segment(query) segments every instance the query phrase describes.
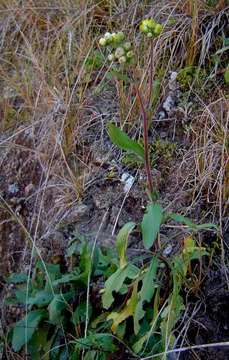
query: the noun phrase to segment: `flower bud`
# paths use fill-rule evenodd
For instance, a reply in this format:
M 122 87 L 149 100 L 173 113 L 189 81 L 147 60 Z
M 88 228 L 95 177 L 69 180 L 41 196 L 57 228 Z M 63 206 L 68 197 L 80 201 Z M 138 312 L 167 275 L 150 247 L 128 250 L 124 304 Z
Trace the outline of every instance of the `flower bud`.
M 134 56 L 134 52 L 133 51 L 129 51 L 129 53 L 128 51 L 126 55 L 127 57 L 128 58 L 132 58 Z
M 152 32 L 148 32 L 147 35 L 148 38 L 152 38 L 153 36 Z
M 124 49 L 122 47 L 118 47 L 115 52 L 115 57 L 118 59 L 124 55 L 125 53 Z
M 123 32 L 119 32 L 116 34 L 117 40 L 117 42 L 122 42 L 124 40 L 125 36 Z
M 124 42 L 123 48 L 127 51 L 129 51 L 131 48 L 131 43 L 130 42 L 126 42 L 125 44 Z
M 99 41 L 99 43 L 101 46 L 105 46 L 106 44 L 106 39 L 105 38 L 101 38 Z
M 110 39 L 112 35 L 110 32 L 106 32 L 104 36 L 105 39 Z
M 147 33 L 148 29 L 147 25 L 143 22 L 140 24 L 140 31 L 144 32 L 142 33 Z
M 111 62 L 115 60 L 115 58 L 114 54 L 109 54 L 108 56 L 108 60 Z
M 159 35 L 161 33 L 162 29 L 162 25 L 160 24 L 156 24 L 155 29 L 154 27 L 154 31 L 155 35 Z
M 121 64 L 126 63 L 126 57 L 125 56 L 121 56 L 119 59 L 119 63 Z

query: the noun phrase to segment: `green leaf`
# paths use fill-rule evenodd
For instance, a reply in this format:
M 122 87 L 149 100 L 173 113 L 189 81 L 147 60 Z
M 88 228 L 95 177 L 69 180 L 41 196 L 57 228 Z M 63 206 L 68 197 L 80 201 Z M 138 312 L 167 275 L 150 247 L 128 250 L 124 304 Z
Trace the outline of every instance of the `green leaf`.
M 125 268 L 120 269 L 120 268 L 113 274 L 111 275 L 105 283 L 105 288 L 102 297 L 103 308 L 108 309 L 114 301 L 113 292 L 114 290 L 117 294 L 121 288 L 124 282 L 127 278 L 132 279 L 136 278 L 139 272 L 139 269 L 135 266 L 131 264 L 127 264 Z
M 79 282 L 85 284 L 83 285 L 87 285 L 88 277 L 90 271 L 91 273 L 92 263 L 92 262 L 90 250 L 88 244 L 84 244 L 81 250 L 79 268 L 75 269 L 75 271 L 71 273 L 63 275 L 60 279 L 56 280 L 53 284 L 54 286 L 70 282 Z M 82 271 L 80 274 L 80 270 Z
M 112 142 L 116 145 L 121 149 L 127 151 L 132 152 L 136 154 L 141 158 L 144 159 L 144 150 L 142 146 L 136 141 L 132 140 L 127 134 L 110 122 L 108 125 L 108 132 Z
M 96 334 L 91 334 L 89 335 L 85 338 L 80 338 L 76 340 L 76 349 L 82 349 L 89 350 L 90 348 L 95 349 L 99 350 L 97 351 L 107 352 L 111 353 L 117 350 L 115 345 L 113 343 L 113 338 L 111 334 L 107 333 L 94 333 Z
M 125 224 L 119 232 L 117 236 L 117 240 L 116 244 L 117 250 L 120 260 L 120 268 L 124 268 L 127 263 L 126 252 L 128 242 L 128 238 L 130 234 L 134 228 L 135 227 L 135 223 L 133 222 L 128 222 L 130 223 Z
M 28 277 L 26 273 L 14 273 L 12 274 L 8 277 L 7 282 L 10 283 L 16 284 L 23 283 L 27 282 L 27 279 Z
M 15 290 L 15 296 L 18 302 L 18 303 L 25 304 L 26 304 L 27 293 L 27 289 L 25 288 L 21 289 L 19 289 Z
M 227 67 L 224 73 L 224 79 L 226 84 L 229 84 L 229 67 Z
M 184 224 L 190 228 L 191 229 L 196 231 L 201 230 L 216 229 L 214 230 L 218 231 L 218 227 L 214 224 L 210 223 L 201 224 L 199 225 L 194 223 L 188 218 L 182 215 L 174 213 L 169 214 L 169 216 L 173 221 L 180 222 Z
M 77 307 L 72 316 L 72 321 L 75 326 L 85 321 L 86 319 L 86 312 L 87 306 L 86 302 L 81 302 Z M 89 302 L 88 315 L 89 320 L 90 320 L 92 313 L 92 307 L 90 303 Z
M 45 310 L 36 310 L 28 313 L 28 315 L 23 319 L 16 323 L 16 324 L 13 330 L 12 347 L 15 352 L 19 352 L 24 345 L 31 339 L 39 324 L 41 320 L 45 318 L 47 313 Z
M 141 226 L 142 230 L 143 242 L 146 249 L 147 249 L 151 248 L 158 234 L 163 218 L 163 210 L 160 204 L 151 204 L 147 206 L 146 214 L 144 215 L 143 220 Z
M 67 301 L 69 301 L 74 295 L 74 293 L 73 292 L 69 292 L 65 294 L 59 294 L 55 295 L 48 307 L 49 317 L 50 322 L 55 325 L 59 325 L 61 323 L 62 319 L 61 314 L 62 316 L 62 311 L 66 308 L 68 304 Z
M 45 291 L 41 290 L 43 291 L 38 291 L 35 296 L 36 297 L 31 297 L 29 298 L 27 303 L 30 305 L 46 306 L 47 305 L 51 302 L 53 298 L 53 294 L 50 292 Z
M 81 280 L 81 273 L 80 275 L 78 271 L 74 271 L 71 273 L 63 275 L 60 279 L 59 279 L 53 282 L 53 286 L 56 286 L 62 284 Z
M 137 280 L 134 284 L 133 289 L 131 296 L 130 300 L 129 298 L 124 308 L 119 312 L 111 312 L 109 316 L 108 315 L 107 320 L 113 320 L 113 325 L 112 323 L 111 329 L 113 333 L 117 333 L 117 329 L 120 324 L 124 321 L 131 316 L 134 316 L 135 310 L 137 306 L 138 302 L 138 294 L 137 292 L 138 282 Z
M 36 330 L 28 344 L 28 351 L 30 355 L 32 360 L 40 360 L 45 349 L 47 348 L 48 340 L 47 341 L 49 327 L 47 325 L 49 324 L 44 324 L 45 326 L 40 327 Z
M 157 286 L 156 281 L 156 277 L 158 266 L 158 258 L 154 257 L 151 262 L 150 266 L 148 270 L 144 275 L 142 287 L 140 293 L 140 298 L 138 303 L 136 309 L 134 316 L 134 328 L 135 334 L 139 334 L 138 333 L 140 329 L 139 321 L 143 318 L 145 314 L 145 310 L 143 310 L 144 303 L 146 302 L 150 302 L 154 294 L 155 290 Z

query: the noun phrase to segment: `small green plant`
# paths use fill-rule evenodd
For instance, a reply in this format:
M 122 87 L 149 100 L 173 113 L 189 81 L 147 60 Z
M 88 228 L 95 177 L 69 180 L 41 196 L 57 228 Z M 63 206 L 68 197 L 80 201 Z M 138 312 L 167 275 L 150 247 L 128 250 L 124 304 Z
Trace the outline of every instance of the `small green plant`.
M 152 163 L 154 163 L 158 161 L 156 160 L 160 160 L 160 162 L 164 162 L 168 163 L 173 159 L 175 151 L 176 151 L 177 144 L 166 140 L 156 139 L 150 146 L 150 152 L 152 155 Z
M 14 285 L 11 297 L 7 299 L 7 304 L 24 308 L 25 317 L 17 322 L 8 337 L 11 342 L 13 351 L 20 354 L 25 348 L 33 360 L 41 357 L 52 360 L 65 358 L 70 359 L 96 359 L 107 360 L 109 356 L 120 348 L 120 344 L 125 344 L 133 354 L 148 356 L 159 353 L 171 348 L 175 341 L 174 328 L 184 308 L 184 303 L 180 293 L 183 287 L 192 287 L 193 281 L 190 261 L 199 259 L 208 252 L 195 244 L 195 233 L 202 229 L 216 228 L 211 224 L 196 225 L 188 219 L 180 215 L 165 212 L 159 204 L 148 204 L 145 214 L 140 224 L 130 222 L 124 225 L 117 235 L 116 250 L 95 248 L 93 252 L 86 239 L 78 237 L 72 240 L 66 252 L 67 264 L 47 264 L 37 261 L 31 279 L 27 280 L 27 274 L 12 274 L 7 282 Z M 148 251 L 145 256 L 141 254 L 130 260 L 127 255 L 128 239 L 132 233 L 140 233 L 145 248 L 150 250 L 158 238 L 162 224 L 170 220 L 185 224 L 190 231 L 190 235 L 184 238 L 184 243 L 180 253 L 169 258 L 164 258 L 159 251 L 155 253 Z
M 201 84 L 205 78 L 205 71 L 197 67 L 193 66 L 186 66 L 185 68 L 181 69 L 178 73 L 177 77 L 177 81 L 179 82 L 180 89 L 183 91 L 187 91 L 189 90 L 191 85 L 195 83 L 195 84 L 197 87 L 197 88 L 201 87 Z
M 57 359 L 78 359 L 83 352 L 86 359 L 107 359 L 107 353 L 115 351 L 116 347 L 109 332 L 109 324 L 106 320 L 106 315 L 99 306 L 94 306 L 99 296 L 100 283 L 104 281 L 113 271 L 117 269 L 118 263 L 113 250 L 106 250 L 96 249 L 93 259 L 91 255 L 91 248 L 82 237 L 75 237 L 71 242 L 66 253 L 69 269 L 64 268 L 64 264 L 45 264 L 40 261 L 36 262 L 31 279 L 27 279 L 27 274 L 12 274 L 7 281 L 14 286 L 11 296 L 5 304 L 12 306 L 18 306 L 26 312 L 24 318 L 18 321 L 9 335 L 13 351 L 19 353 L 26 347 L 32 359 L 38 359 L 42 357 L 52 360 Z M 93 289 L 90 299 L 87 303 L 87 294 L 88 276 L 92 278 Z M 84 332 L 87 323 L 87 333 Z

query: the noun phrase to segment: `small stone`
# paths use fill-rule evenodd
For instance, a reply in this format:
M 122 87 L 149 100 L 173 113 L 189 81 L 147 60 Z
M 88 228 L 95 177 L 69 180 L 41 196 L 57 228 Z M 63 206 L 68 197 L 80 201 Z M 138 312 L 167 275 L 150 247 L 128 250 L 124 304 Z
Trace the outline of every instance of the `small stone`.
M 175 104 L 175 102 L 171 95 L 168 95 L 168 96 L 163 104 L 163 109 L 168 113 L 174 108 Z
M 8 186 L 8 192 L 13 195 L 17 194 L 19 192 L 19 188 L 17 184 L 15 183 L 11 184 Z
M 84 204 L 81 204 L 71 209 L 68 214 L 67 214 L 63 220 L 63 222 L 65 225 L 70 224 L 72 224 L 76 222 L 89 215 L 89 208 L 88 206 Z
M 126 172 L 122 174 L 121 180 L 124 184 L 124 191 L 125 193 L 129 192 L 129 191 L 131 188 L 133 184 L 135 179 L 134 178 L 133 176 Z
M 31 183 L 27 185 L 24 190 L 26 196 L 29 196 L 27 195 L 31 194 L 32 190 L 34 189 L 34 185 Z
M 163 253 L 163 257 L 164 255 L 165 257 L 170 255 L 172 251 L 173 248 L 171 244 L 170 244 L 164 249 Z
M 176 80 L 178 73 L 174 71 L 173 70 L 170 74 L 170 81 L 172 82 L 176 81 Z

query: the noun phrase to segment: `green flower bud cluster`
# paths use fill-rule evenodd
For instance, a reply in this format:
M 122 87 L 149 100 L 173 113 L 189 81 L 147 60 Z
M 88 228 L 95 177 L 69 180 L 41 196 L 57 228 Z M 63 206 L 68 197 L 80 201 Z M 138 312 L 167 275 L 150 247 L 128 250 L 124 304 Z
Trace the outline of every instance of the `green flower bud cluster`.
M 112 51 L 108 56 L 108 60 L 112 62 L 113 61 L 117 61 L 121 64 L 129 63 L 133 58 L 134 57 L 134 53 L 132 49 L 132 45 L 129 41 L 125 41 L 125 36 L 123 32 L 111 33 L 107 32 L 99 41 L 100 46 L 104 47 L 109 46 L 112 50 Z
M 140 25 L 140 31 L 141 31 L 147 35 L 147 37 L 152 38 L 157 37 L 162 31 L 162 25 L 158 23 L 157 23 L 151 18 L 150 18 L 142 21 Z

